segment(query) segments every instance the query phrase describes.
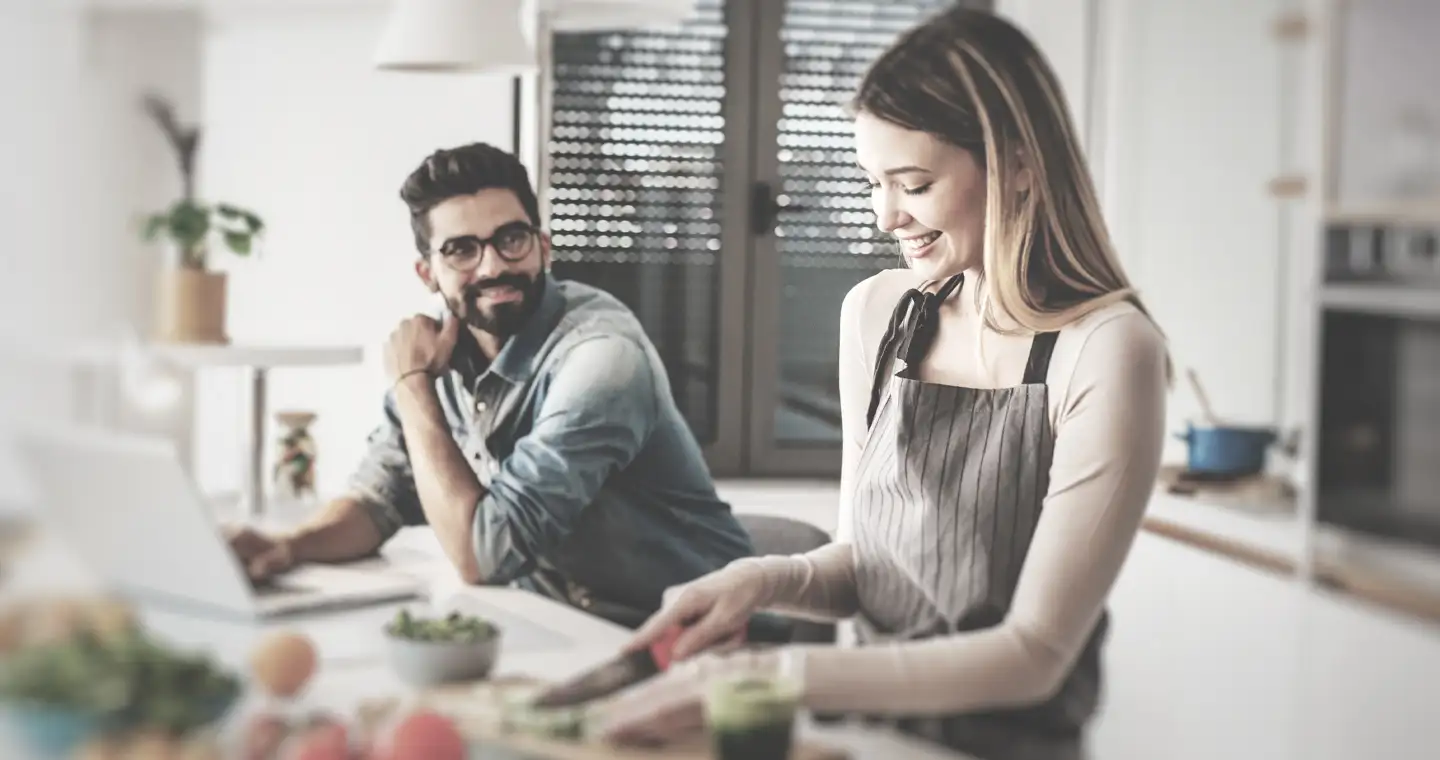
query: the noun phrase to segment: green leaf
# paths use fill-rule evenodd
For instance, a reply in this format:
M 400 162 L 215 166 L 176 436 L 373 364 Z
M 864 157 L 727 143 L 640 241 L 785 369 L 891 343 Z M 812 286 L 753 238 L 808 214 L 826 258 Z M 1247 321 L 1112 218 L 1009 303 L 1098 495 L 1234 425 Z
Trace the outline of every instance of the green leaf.
M 210 230 L 210 218 L 206 210 L 198 205 L 182 201 L 172 208 L 168 219 L 170 236 L 184 249 L 188 250 L 196 247 L 203 242 Z
M 254 213 L 231 204 L 217 204 L 216 209 L 217 213 L 228 220 L 237 221 L 243 223 L 249 233 L 255 235 L 262 231 L 264 226 L 262 220 Z
M 226 245 L 236 254 L 242 256 L 248 255 L 252 249 L 251 243 L 252 243 L 251 237 L 248 233 L 233 231 L 226 231 L 223 235 Z
M 167 215 L 160 213 L 155 213 L 150 215 L 145 219 L 142 234 L 143 239 L 147 242 L 153 242 L 167 226 L 169 221 Z

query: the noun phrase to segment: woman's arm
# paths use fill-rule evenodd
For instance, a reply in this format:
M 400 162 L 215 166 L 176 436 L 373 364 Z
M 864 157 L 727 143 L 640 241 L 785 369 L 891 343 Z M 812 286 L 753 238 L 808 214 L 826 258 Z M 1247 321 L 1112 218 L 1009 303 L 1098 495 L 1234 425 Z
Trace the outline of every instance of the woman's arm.
M 1038 703 L 1054 694 L 1066 677 L 1098 620 L 1111 587 L 1129 551 L 1158 474 L 1165 412 L 1166 377 L 1164 340 L 1145 316 L 1137 313 L 1116 317 L 1095 328 L 1080 351 L 1057 427 L 1049 488 L 1008 617 L 993 628 L 924 641 L 848 649 L 829 647 L 795 647 L 788 652 L 803 658 L 807 706 L 817 710 L 889 713 L 959 712 Z

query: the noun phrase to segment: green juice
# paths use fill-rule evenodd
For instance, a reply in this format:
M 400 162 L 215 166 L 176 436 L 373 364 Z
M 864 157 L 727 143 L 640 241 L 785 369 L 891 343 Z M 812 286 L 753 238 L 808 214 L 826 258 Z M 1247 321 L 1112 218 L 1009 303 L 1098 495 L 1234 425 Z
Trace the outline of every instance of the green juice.
M 711 685 L 707 692 L 705 706 L 707 723 L 716 760 L 787 760 L 792 749 L 795 719 L 799 703 L 799 686 L 789 679 L 751 676 L 721 680 Z

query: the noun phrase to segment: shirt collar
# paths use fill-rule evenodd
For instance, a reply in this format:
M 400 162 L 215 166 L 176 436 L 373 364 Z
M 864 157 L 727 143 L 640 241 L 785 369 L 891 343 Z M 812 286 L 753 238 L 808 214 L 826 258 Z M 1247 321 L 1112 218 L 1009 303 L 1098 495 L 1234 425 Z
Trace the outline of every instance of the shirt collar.
M 518 332 L 506 341 L 491 366 L 491 371 L 513 384 L 530 375 L 535 371 L 534 363 L 539 352 L 565 313 L 565 300 L 558 283 L 549 272 L 542 272 L 543 287 L 540 304 L 536 311 Z

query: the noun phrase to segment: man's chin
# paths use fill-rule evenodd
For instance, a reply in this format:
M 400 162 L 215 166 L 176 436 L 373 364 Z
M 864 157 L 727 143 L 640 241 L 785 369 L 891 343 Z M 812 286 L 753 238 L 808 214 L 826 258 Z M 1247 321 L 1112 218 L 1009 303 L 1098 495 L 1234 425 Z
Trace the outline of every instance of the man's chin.
M 523 325 L 528 315 L 525 302 L 520 301 L 493 305 L 488 308 L 483 308 L 477 305 L 471 311 L 466 321 L 469 326 L 502 338 L 506 338 L 518 331 Z

